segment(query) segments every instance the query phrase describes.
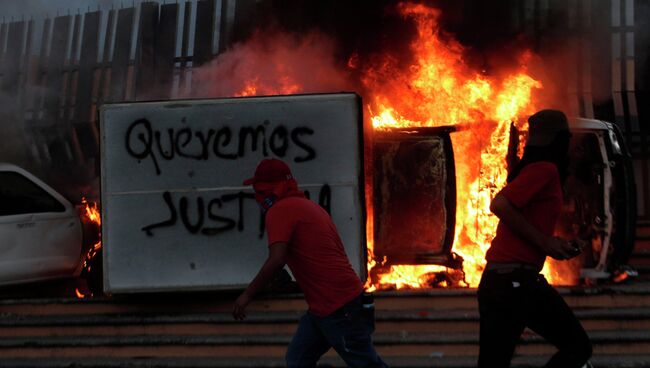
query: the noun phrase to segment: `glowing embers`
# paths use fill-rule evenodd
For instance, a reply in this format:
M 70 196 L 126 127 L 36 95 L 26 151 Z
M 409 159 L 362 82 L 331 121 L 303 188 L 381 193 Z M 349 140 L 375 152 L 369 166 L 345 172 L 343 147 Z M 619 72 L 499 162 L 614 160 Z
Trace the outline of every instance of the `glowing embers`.
M 455 277 L 444 276 L 447 267 L 458 269 L 462 267 L 462 259 L 451 252 L 454 238 L 456 200 L 454 165 L 454 158 L 449 133 L 455 130 L 452 126 L 433 128 L 396 129 L 375 132 L 375 141 L 373 145 L 373 156 L 374 262 L 378 265 L 372 269 L 370 277 L 377 279 L 391 266 L 398 270 L 401 265 L 436 265 L 445 266 L 422 271 L 418 276 L 422 286 L 447 286 L 458 281 Z M 401 273 L 403 278 L 409 278 L 405 269 Z

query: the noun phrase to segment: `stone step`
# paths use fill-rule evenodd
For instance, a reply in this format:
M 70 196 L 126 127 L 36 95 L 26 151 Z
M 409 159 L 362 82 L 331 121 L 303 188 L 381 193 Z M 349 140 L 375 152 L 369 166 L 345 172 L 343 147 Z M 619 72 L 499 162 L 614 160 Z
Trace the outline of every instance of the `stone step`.
M 217 313 L 227 314 L 231 312 L 233 302 L 238 294 L 211 293 L 213 294 L 188 294 L 141 297 L 124 297 L 81 299 L 16 299 L 0 301 L 0 315 L 50 316 L 59 315 L 108 315 L 112 314 L 155 315 Z M 378 311 L 424 310 L 429 311 L 439 310 L 443 311 L 477 309 L 476 289 L 462 288 L 409 291 L 383 291 L 375 293 L 375 300 Z M 569 305 L 575 308 L 627 308 L 650 306 L 650 283 L 633 282 L 628 284 L 591 287 L 557 288 Z M 296 312 L 306 310 L 306 305 L 301 294 L 288 294 L 263 297 L 252 302 L 247 309 L 250 313 Z
M 270 312 L 249 314 L 245 322 L 234 321 L 231 315 L 226 313 L 170 315 L 51 315 L 37 316 L 11 315 L 5 314 L 0 317 L 0 337 L 41 336 L 109 336 L 114 335 L 125 336 L 148 335 L 248 335 L 282 333 L 290 334 L 294 332 L 299 318 L 302 312 Z M 434 331 L 438 333 L 477 331 L 479 315 L 476 309 L 446 311 L 428 310 L 376 311 L 376 328 L 378 333 L 430 332 Z M 580 319 L 587 330 L 650 330 L 650 307 L 644 308 L 624 308 L 614 309 L 604 308 L 575 310 L 576 316 Z
M 650 237 L 646 238 L 643 238 L 637 237 L 637 239 L 635 242 L 634 249 L 634 253 L 639 252 L 649 251 L 650 249 Z
M 646 237 L 644 238 L 650 237 L 650 221 L 646 221 L 644 222 L 637 222 L 637 226 L 636 231 L 637 237 Z
M 81 358 L 77 359 L 61 358 L 28 358 L 22 359 L 0 358 L 0 365 L 4 368 L 104 368 L 109 367 L 132 368 L 149 368 L 153 367 L 164 368 L 277 368 L 286 366 L 282 358 L 257 358 L 247 357 L 218 359 L 197 357 L 177 358 L 161 358 L 141 357 L 136 359 L 104 358 Z M 394 356 L 383 359 L 393 368 L 422 368 L 427 367 L 450 368 L 476 368 L 477 356 L 439 357 L 441 356 L 422 357 Z M 650 355 L 646 354 L 630 355 L 606 355 L 602 354 L 594 356 L 591 360 L 595 367 L 602 368 L 635 368 L 650 367 Z M 525 368 L 540 367 L 548 360 L 549 355 L 515 356 L 511 367 L 516 368 Z M 338 357 L 324 357 L 320 363 L 320 367 L 342 368 L 346 366 Z
M 0 338 L 0 355 L 4 358 L 65 358 L 116 357 L 126 358 L 149 357 L 200 357 L 225 358 L 245 356 L 250 357 L 268 357 L 283 358 L 292 334 L 274 334 L 249 336 L 231 335 L 216 336 L 212 335 L 144 336 L 111 336 L 35 337 Z M 438 334 L 434 333 L 374 334 L 374 343 L 381 356 L 412 356 L 416 357 L 477 355 L 478 351 L 478 332 Z M 595 355 L 606 354 L 644 354 L 650 351 L 650 331 L 589 331 Z M 552 354 L 556 349 L 547 344 L 536 334 L 525 333 L 516 351 L 518 355 L 531 355 Z M 335 352 L 329 351 L 328 356 L 334 356 Z

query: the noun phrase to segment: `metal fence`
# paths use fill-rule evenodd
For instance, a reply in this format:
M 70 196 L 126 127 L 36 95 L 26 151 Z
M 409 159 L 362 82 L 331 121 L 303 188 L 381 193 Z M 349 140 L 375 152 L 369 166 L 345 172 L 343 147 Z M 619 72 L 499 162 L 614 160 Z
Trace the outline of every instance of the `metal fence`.
M 105 102 L 171 99 L 190 94 L 192 87 L 192 69 L 207 62 L 227 47 L 238 31 L 237 23 L 243 23 L 256 2 L 251 0 L 199 0 L 195 2 L 164 4 L 149 2 L 119 9 L 90 11 L 82 14 L 58 16 L 37 21 L 31 20 L 9 21 L 0 24 L 0 91 L 5 106 L 11 105 L 11 111 L 0 112 L 2 124 L 16 124 L 15 131 L 27 156 L 41 167 L 57 170 L 66 164 L 93 166 L 98 152 L 97 107 Z M 622 128 L 633 151 L 637 178 L 639 218 L 650 219 L 650 152 L 648 148 L 650 111 L 650 74 L 643 63 L 648 57 L 648 31 L 641 22 L 650 19 L 649 5 L 643 0 L 511 0 L 512 10 L 508 20 L 514 27 L 536 40 L 535 48 L 541 52 L 561 34 L 565 35 L 570 60 L 566 72 L 567 94 L 572 115 L 614 121 Z M 605 84 L 608 96 L 595 96 L 594 91 Z

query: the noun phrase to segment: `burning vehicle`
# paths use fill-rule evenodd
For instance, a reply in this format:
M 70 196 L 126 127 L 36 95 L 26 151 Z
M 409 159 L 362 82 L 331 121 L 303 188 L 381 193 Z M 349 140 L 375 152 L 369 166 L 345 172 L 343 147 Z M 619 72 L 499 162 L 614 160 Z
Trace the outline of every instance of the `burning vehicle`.
M 411 270 L 418 279 L 414 281 L 420 287 L 468 286 L 463 267 L 463 257 L 454 251 L 456 202 L 456 185 L 454 153 L 450 136 L 457 130 L 452 127 L 432 128 L 403 128 L 387 130 L 377 134 L 373 149 L 373 200 L 374 220 L 372 224 L 374 243 L 370 285 L 382 284 L 382 278 L 389 274 L 399 274 L 396 280 L 384 279 L 385 288 L 400 287 L 399 279 L 408 280 L 407 274 Z M 635 188 L 631 157 L 620 131 L 611 123 L 592 119 L 574 118 L 569 122 L 573 137 L 570 149 L 571 167 L 565 190 L 565 205 L 555 233 L 559 236 L 580 240 L 589 245 L 580 256 L 570 261 L 561 262 L 550 259 L 544 271 L 555 283 L 573 285 L 613 279 L 619 281 L 636 273 L 625 266 L 634 245 L 636 210 Z M 510 137 L 510 145 L 514 147 L 503 160 L 512 168 L 518 159 L 516 147 L 525 133 L 513 128 Z
M 580 274 L 573 272 L 573 279 L 581 278 L 587 282 L 594 280 L 614 278 L 615 281 L 621 281 L 627 277 L 636 275 L 634 271 L 626 267 L 635 242 L 636 222 L 636 191 L 631 156 L 620 131 L 615 124 L 598 120 L 577 118 L 570 122 L 572 137 L 570 149 L 570 157 L 571 161 L 570 174 L 565 186 L 565 205 L 556 231 L 559 235 L 579 239 L 589 245 L 581 256 L 570 262 L 575 264 L 573 270 L 580 269 Z M 571 274 L 571 270 L 564 271 Z

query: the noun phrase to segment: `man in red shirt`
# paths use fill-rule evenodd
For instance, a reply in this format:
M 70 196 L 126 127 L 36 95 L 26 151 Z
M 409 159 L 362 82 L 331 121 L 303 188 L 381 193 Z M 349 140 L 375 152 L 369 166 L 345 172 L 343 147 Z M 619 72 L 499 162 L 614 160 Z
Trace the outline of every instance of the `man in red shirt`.
M 253 178 L 244 181 L 244 185 L 253 185 L 256 199 L 266 214 L 266 227 L 268 238 L 269 256 L 255 278 L 235 302 L 233 313 L 234 319 L 241 320 L 245 318 L 245 309 L 252 299 L 273 277 L 284 265 L 288 265 L 305 296 L 309 309 L 301 319 L 296 333 L 289 346 L 286 356 L 287 367 L 314 367 L 321 356 L 332 347 L 350 367 L 387 367 L 375 351 L 371 338 L 374 327 L 374 305 L 370 297 L 363 294 L 363 284 L 351 266 L 336 228 L 327 212 L 315 203 L 305 198 L 303 192 L 299 191 L 289 168 L 283 161 L 276 159 L 265 159 L 260 162 Z

